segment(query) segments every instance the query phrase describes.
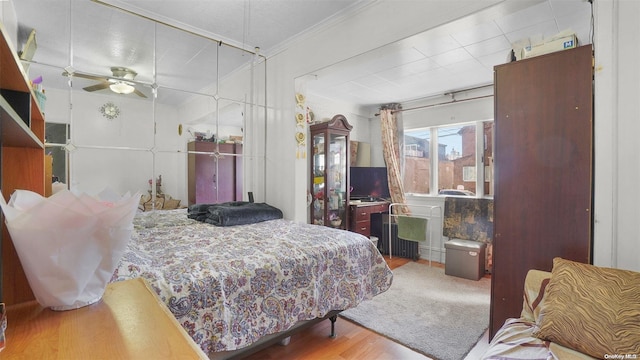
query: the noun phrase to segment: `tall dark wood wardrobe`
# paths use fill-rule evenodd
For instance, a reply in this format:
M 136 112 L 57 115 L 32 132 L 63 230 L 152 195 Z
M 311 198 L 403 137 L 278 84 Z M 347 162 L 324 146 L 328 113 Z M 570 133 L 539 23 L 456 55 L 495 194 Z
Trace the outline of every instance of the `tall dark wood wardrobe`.
M 490 318 L 490 339 L 509 317 L 519 317 L 522 308 L 524 279 L 529 269 L 551 270 L 553 257 L 558 257 L 586 263 L 591 262 L 592 234 L 592 196 L 593 80 L 592 50 L 590 45 L 500 65 L 495 67 L 495 173 L 493 265 Z
M 217 144 L 213 142 L 201 141 L 193 141 L 188 144 L 189 155 L 188 160 L 188 199 L 189 205 L 197 203 L 218 203 L 242 200 L 242 144 Z M 216 158 L 213 154 L 217 151 L 222 155 Z

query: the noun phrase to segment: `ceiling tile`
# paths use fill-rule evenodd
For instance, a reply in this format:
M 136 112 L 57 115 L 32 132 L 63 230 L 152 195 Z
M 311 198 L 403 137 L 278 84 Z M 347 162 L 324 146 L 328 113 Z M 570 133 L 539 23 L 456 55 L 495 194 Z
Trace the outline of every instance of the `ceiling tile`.
M 492 21 L 490 22 L 486 22 L 459 32 L 454 32 L 450 36 L 463 46 L 477 43 L 482 42 L 488 39 L 494 38 L 497 36 L 502 35 L 501 29 Z
M 470 59 L 461 62 L 457 62 L 450 65 L 444 66 L 448 71 L 453 74 L 460 73 L 466 73 L 476 71 L 482 72 L 487 68 L 476 59 Z
M 437 64 L 441 66 L 445 66 L 459 62 L 471 59 L 472 57 L 466 50 L 462 48 L 457 48 L 459 49 L 452 50 L 442 54 L 431 57 Z
M 506 63 L 509 61 L 510 55 L 510 49 L 506 51 L 499 51 L 495 53 L 476 58 L 485 68 L 492 70 L 494 66 Z
M 426 56 L 429 57 L 436 55 L 445 53 L 452 50 L 459 48 L 460 44 L 454 39 L 448 35 L 447 36 L 439 37 L 430 39 L 423 42 L 417 42 L 413 44 L 414 48 Z
M 388 52 L 372 58 L 368 61 L 361 64 L 366 70 L 375 73 L 414 62 L 425 58 L 423 54 L 414 48 L 404 48 L 397 51 Z
M 508 41 L 512 44 L 521 43 L 523 42 L 527 44 L 531 43 L 535 43 L 543 39 L 551 37 L 557 34 L 559 31 L 557 24 L 554 20 L 550 20 L 534 25 L 506 34 Z
M 392 85 L 393 83 L 391 82 L 386 78 L 381 77 L 376 74 L 372 74 L 367 76 L 361 77 L 355 80 L 354 81 L 366 87 L 372 88 Z
M 434 69 L 441 66 L 432 59 L 430 58 L 426 58 L 424 59 L 409 63 L 403 66 L 403 67 L 407 69 L 410 74 L 415 74 L 420 73 Z
M 588 1 L 584 0 L 549 0 L 550 5 L 556 18 L 580 14 L 584 16 L 585 15 L 590 15 L 591 11 L 591 5 Z
M 546 1 L 542 3 L 495 20 L 496 24 L 501 28 L 504 33 L 510 33 L 525 28 L 554 19 L 553 11 L 549 3 Z
M 583 12 L 577 12 L 573 13 L 557 18 L 558 27 L 561 31 L 569 29 L 575 32 L 578 38 L 580 44 L 584 44 L 591 43 L 591 40 L 589 39 L 591 32 L 591 15 L 590 8 L 588 8 Z
M 472 44 L 464 47 L 473 57 L 478 57 L 486 55 L 500 51 L 506 51 L 511 48 L 511 45 L 507 38 L 501 34 L 499 36 L 477 43 Z
M 500 1 L 493 7 L 441 27 L 424 32 L 316 72 L 317 80 L 308 82 L 308 89 L 329 89 L 326 97 L 334 95 L 360 103 L 399 101 L 441 93 L 442 89 L 463 88 L 482 81 L 491 81 L 493 65 L 506 62 L 511 43 L 524 39 L 541 39 L 550 37 L 567 28 L 575 30 L 582 45 L 589 42 L 591 6 L 586 0 L 544 0 L 527 9 L 508 14 L 520 0 Z M 153 61 L 158 62 L 157 74 L 163 86 L 204 88 L 216 79 L 212 72 L 198 73 L 188 69 L 201 68 L 215 55 L 208 46 L 190 36 L 171 36 L 167 30 L 155 51 L 151 50 L 149 36 L 153 31 L 137 21 L 128 21 L 133 15 L 114 14 L 114 10 L 91 1 L 59 0 L 14 0 L 17 15 L 22 25 L 38 29 L 38 50 L 35 61 L 44 56 L 58 66 L 69 65 L 68 16 L 72 17 L 74 28 L 72 33 L 75 39 L 73 64 L 79 71 L 108 75 L 110 66 L 130 66 L 139 73 L 137 80 L 151 81 L 153 77 Z M 283 50 L 290 39 L 330 21 L 379 0 L 264 0 L 102 0 L 117 5 L 126 5 L 131 9 L 139 9 L 141 14 L 154 14 L 160 19 L 233 43 L 260 46 L 264 55 L 271 45 Z M 225 46 L 220 53 L 220 76 L 251 59 Z M 69 4 L 76 10 L 81 9 L 82 17 L 70 11 Z M 95 40 L 104 38 L 107 45 Z M 57 70 L 56 78 L 64 79 Z

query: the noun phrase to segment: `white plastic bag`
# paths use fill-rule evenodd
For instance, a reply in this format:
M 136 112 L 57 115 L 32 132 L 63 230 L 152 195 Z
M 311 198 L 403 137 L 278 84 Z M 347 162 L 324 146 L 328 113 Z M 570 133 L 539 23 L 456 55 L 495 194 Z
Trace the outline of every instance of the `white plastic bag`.
M 132 196 L 128 194 L 122 197 L 109 191 L 104 191 L 95 198 L 86 194 L 76 194 L 67 190 L 61 191 L 48 198 L 27 190 L 16 190 L 12 195 L 8 204 L 2 196 L 0 201 L 5 217 L 5 221 L 29 283 L 39 304 L 54 310 L 67 310 L 79 308 L 96 302 L 100 300 L 109 281 L 125 250 L 133 230 L 132 222 L 136 212 L 140 194 Z

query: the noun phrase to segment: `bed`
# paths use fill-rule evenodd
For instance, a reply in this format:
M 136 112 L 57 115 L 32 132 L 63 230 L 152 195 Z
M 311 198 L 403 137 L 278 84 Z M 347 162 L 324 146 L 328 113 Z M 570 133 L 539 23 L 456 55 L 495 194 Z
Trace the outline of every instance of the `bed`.
M 134 220 L 135 231 L 126 251 L 111 280 L 118 281 L 139 277 L 145 278 L 197 344 L 208 354 L 244 349 L 272 334 L 280 334 L 306 321 L 334 315 L 339 311 L 354 307 L 361 302 L 387 290 L 392 283 L 392 273 L 375 246 L 368 238 L 356 233 L 314 225 L 298 223 L 282 219 L 272 220 L 246 225 L 220 227 L 187 218 L 185 209 L 139 213 Z

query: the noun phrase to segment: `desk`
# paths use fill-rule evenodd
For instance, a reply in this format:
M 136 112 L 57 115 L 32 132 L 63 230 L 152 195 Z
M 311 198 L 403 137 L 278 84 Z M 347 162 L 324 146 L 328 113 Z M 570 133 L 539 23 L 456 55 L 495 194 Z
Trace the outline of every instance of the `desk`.
M 208 359 L 205 354 L 190 337 L 154 292 L 142 278 L 108 284 L 101 301 L 78 309 L 59 312 L 44 308 L 34 301 L 18 304 L 7 308 L 6 348 L 0 353 L 1 359 L 176 359 Z
M 371 236 L 371 214 L 377 214 L 388 213 L 389 203 L 385 201 L 367 202 L 352 201 L 349 203 L 350 213 L 350 220 L 349 229 L 350 231 L 359 233 L 366 236 Z M 381 223 L 378 227 L 381 229 Z

